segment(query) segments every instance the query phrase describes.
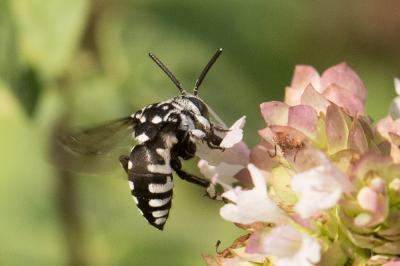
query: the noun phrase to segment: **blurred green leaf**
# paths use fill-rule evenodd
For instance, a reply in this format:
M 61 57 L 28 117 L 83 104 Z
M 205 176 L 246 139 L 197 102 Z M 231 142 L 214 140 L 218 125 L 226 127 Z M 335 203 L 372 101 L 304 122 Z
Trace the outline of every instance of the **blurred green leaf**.
M 44 0 L 15 0 L 11 2 L 18 35 L 18 45 L 24 60 L 33 66 L 36 67 L 45 80 L 58 77 L 62 72 L 70 61 L 84 28 L 88 12 L 89 4 L 88 0 L 72 0 L 68 1 L 60 0 L 54 0 L 50 1 Z
M 41 86 L 35 70 L 31 68 L 21 66 L 20 57 L 17 48 L 17 39 L 16 30 L 10 12 L 8 0 L 2 0 L 0 3 L 0 77 L 11 89 L 15 95 L 20 101 L 27 114 L 33 116 L 41 91 Z
M 32 116 L 35 112 L 40 95 L 42 91 L 42 86 L 40 82 L 37 74 L 34 69 L 28 67 L 28 69 L 21 71 L 18 79 L 14 82 L 13 86 L 13 90 L 16 95 L 17 96 L 28 115 Z
M 0 183 L 0 207 L 2 211 L 0 223 L 0 251 L 1 265 L 65 265 L 65 254 L 63 240 L 57 220 L 56 197 L 53 192 L 53 173 L 44 156 L 41 144 L 42 134 L 33 127 L 31 121 L 27 119 L 18 100 L 0 79 L 0 145 L 1 149 L 0 156 L 1 165 Z
M 15 27 L 12 21 L 9 10 L 9 0 L 0 0 L 0 78 L 5 82 L 9 83 L 16 79 L 18 72 L 17 72 L 19 60 L 16 43 L 17 43 L 16 38 Z

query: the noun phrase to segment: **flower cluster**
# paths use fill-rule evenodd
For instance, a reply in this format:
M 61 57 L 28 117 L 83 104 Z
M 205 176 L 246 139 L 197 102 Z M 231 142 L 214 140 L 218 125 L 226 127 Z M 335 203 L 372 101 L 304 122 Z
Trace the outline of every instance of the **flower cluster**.
M 225 151 L 201 151 L 199 166 L 201 172 L 213 180 L 208 192 L 218 194 L 217 187 L 222 187 L 220 195 L 226 203 L 220 210 L 221 217 L 235 224 L 248 232 L 236 240 L 231 246 L 215 255 L 203 256 L 209 265 L 267 265 L 290 266 L 335 265 L 382 265 L 389 266 L 400 265 L 400 96 L 395 99 L 392 105 L 390 115 L 374 124 L 364 112 L 366 89 L 358 75 L 347 65 L 343 63 L 327 69 L 321 76 L 312 66 L 297 66 L 290 86 L 286 90 L 284 102 L 275 101 L 262 103 L 259 108 L 267 126 L 258 132 L 261 138 L 261 142 L 250 150 L 242 141 L 244 118 L 239 119 L 231 128 L 221 144 Z M 400 95 L 400 81 L 395 81 L 396 92 Z

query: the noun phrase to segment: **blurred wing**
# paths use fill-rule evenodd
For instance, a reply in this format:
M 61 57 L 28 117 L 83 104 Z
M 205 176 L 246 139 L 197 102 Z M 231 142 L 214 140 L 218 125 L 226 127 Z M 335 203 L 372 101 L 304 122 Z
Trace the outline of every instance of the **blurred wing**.
M 219 146 L 227 131 L 229 131 L 229 129 L 226 125 L 222 120 L 211 107 L 207 105 L 210 117 L 209 117 L 212 124 L 218 128 L 220 129 L 218 130 L 214 130 L 214 134 L 212 137 L 211 142 L 214 144 Z
M 119 164 L 118 159 L 120 155 L 127 155 L 134 144 L 132 133 L 135 126 L 131 117 L 128 117 L 112 121 L 100 126 L 74 133 L 67 132 L 61 128 L 55 139 L 55 143 L 52 156 L 57 165 L 63 169 L 79 173 L 92 174 L 105 174 L 115 169 Z
M 226 125 L 223 121 L 212 108 L 208 105 L 206 105 L 208 109 L 210 115 L 210 119 L 213 124 L 218 126 L 224 129 L 228 129 L 228 127 Z

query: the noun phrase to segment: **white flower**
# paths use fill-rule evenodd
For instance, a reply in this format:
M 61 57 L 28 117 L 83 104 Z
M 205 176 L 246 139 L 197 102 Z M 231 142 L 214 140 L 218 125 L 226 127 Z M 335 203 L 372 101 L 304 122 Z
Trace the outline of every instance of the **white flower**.
M 390 113 L 391 117 L 395 120 L 399 118 L 400 118 L 400 79 L 396 78 L 395 79 L 394 81 L 395 85 L 395 90 L 397 94 L 397 96 L 393 101 L 390 108 Z
M 320 165 L 304 172 L 295 175 L 292 178 L 291 186 L 294 191 L 300 193 L 300 198 L 295 206 L 295 210 L 299 213 L 302 218 L 308 218 L 316 214 L 320 211 L 333 207 L 341 197 L 343 192 L 348 193 L 351 189 L 351 184 L 347 177 L 335 166 L 324 157 L 321 156 L 322 165 Z
M 266 176 L 257 168 L 253 165 L 249 163 L 248 168 L 250 172 L 254 186 L 254 188 L 250 190 L 243 190 L 240 186 L 225 192 L 222 196 L 232 202 L 227 204 L 220 209 L 220 215 L 225 219 L 234 222 L 244 224 L 250 224 L 256 222 L 283 223 L 289 220 L 285 214 L 269 197 L 267 193 Z
M 213 198 L 219 198 L 219 196 L 215 194 L 215 184 L 220 184 L 225 191 L 231 188 L 232 183 L 239 181 L 233 177 L 248 164 L 249 160 L 250 152 L 246 144 L 242 141 L 243 135 L 243 127 L 245 123 L 245 117 L 243 116 L 234 123 L 221 141 L 220 146 L 226 150 L 210 149 L 207 144 L 201 142 L 197 143 L 197 156 L 202 159 L 198 162 L 198 166 L 202 174 L 207 177 L 212 181 L 210 186 L 207 190 L 208 194 Z
M 197 156 L 205 160 L 210 164 L 215 166 L 223 162 L 230 164 L 235 164 L 245 166 L 249 161 L 249 156 L 250 152 L 248 148 L 244 142 L 242 142 L 243 134 L 243 127 L 245 123 L 245 116 L 243 116 L 234 123 L 224 137 L 221 142 L 220 147 L 225 148 L 224 151 L 216 149 L 210 149 L 206 143 L 201 142 L 197 144 Z
M 243 166 L 239 165 L 235 165 L 229 164 L 223 162 L 215 166 L 210 165 L 206 160 L 201 159 L 198 163 L 198 167 L 199 167 L 201 173 L 205 176 L 211 179 L 212 183 L 217 183 L 217 179 L 219 183 L 228 184 L 230 184 L 236 181 L 238 181 L 237 180 L 233 178 L 242 168 L 243 170 Z
M 276 227 L 269 232 L 265 231 L 257 231 L 251 235 L 246 248 L 246 252 L 267 256 L 273 256 L 275 261 L 275 266 L 310 266 L 314 265 L 320 261 L 321 255 L 320 256 L 321 249 L 318 241 L 305 234 L 298 232 L 290 225 L 285 225 Z

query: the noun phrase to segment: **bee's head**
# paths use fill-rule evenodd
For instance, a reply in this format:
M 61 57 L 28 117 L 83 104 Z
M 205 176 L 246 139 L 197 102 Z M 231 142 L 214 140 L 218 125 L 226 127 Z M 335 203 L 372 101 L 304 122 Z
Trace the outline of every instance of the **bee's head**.
M 209 117 L 209 113 L 207 105 L 203 102 L 203 100 L 196 96 L 192 95 L 187 95 L 182 97 L 186 97 L 191 103 L 193 103 L 198 110 L 201 116 L 208 118 Z
M 199 77 L 196 81 L 193 91 L 193 95 L 191 95 L 187 94 L 186 90 L 182 87 L 182 85 L 179 81 L 173 74 L 154 54 L 150 53 L 149 54 L 149 55 L 154 62 L 163 70 L 180 91 L 182 96 L 185 96 L 197 106 L 199 107 L 199 110 L 203 110 L 208 112 L 207 108 L 203 101 L 197 97 L 198 91 L 200 86 L 209 70 L 216 61 L 222 52 L 222 48 L 221 48 L 217 50 L 217 51 L 209 61 L 202 71 Z

